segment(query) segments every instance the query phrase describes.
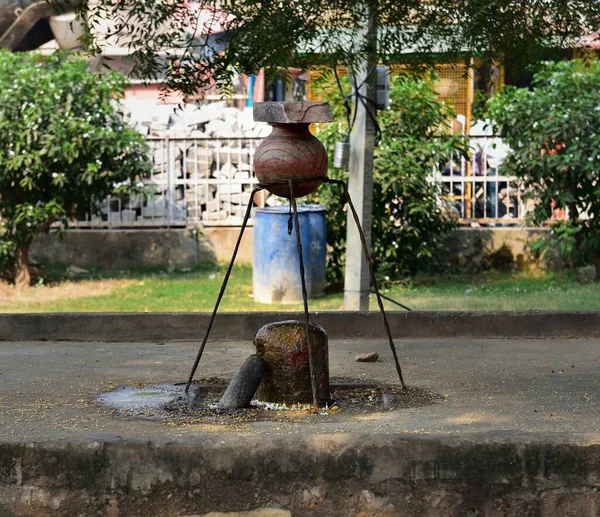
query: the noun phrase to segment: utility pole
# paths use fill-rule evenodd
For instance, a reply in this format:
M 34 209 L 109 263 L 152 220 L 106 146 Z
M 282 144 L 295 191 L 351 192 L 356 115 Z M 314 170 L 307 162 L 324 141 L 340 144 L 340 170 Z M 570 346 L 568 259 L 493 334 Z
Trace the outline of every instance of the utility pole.
M 356 44 L 367 52 L 352 72 L 355 86 L 360 86 L 359 91 L 362 101 L 355 95 L 355 107 L 356 113 L 353 129 L 350 135 L 349 192 L 357 211 L 365 235 L 367 246 L 371 247 L 373 191 L 373 166 L 375 141 L 376 97 L 377 33 L 376 11 L 372 1 L 367 0 L 364 5 L 363 24 L 358 35 L 362 40 Z M 367 311 L 369 307 L 369 297 L 371 284 L 369 269 L 362 248 L 360 238 L 351 214 L 348 209 L 346 248 L 346 260 L 344 298 L 344 306 L 346 310 L 356 310 Z

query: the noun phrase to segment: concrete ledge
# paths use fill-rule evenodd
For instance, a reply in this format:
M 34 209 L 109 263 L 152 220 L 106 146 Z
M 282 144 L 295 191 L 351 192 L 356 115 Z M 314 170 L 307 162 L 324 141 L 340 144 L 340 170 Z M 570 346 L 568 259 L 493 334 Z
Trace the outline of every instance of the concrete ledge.
M 333 415 L 283 418 L 275 413 L 253 420 L 218 421 L 156 420 L 115 414 L 111 408 L 96 403 L 97 394 L 120 385 L 135 385 L 143 390 L 155 383 L 185 380 L 198 347 L 193 342 L 99 343 L 69 342 L 7 342 L 0 344 L 0 517 L 206 517 L 207 512 L 230 512 L 274 508 L 278 511 L 236 515 L 247 517 L 597 517 L 600 504 L 600 396 L 598 377 L 600 339 L 535 339 L 469 340 L 459 339 L 402 339 L 399 350 L 408 383 L 444 395 L 437 403 L 393 411 L 348 413 L 344 407 Z M 334 376 L 398 382 L 385 338 L 330 341 L 330 368 Z M 229 377 L 254 348 L 249 341 L 219 342 L 207 347 L 201 366 L 202 377 Z M 367 350 L 381 354 L 380 363 L 355 363 L 355 353 Z
M 42 314 L 0 314 L 0 341 L 24 341 L 55 340 L 132 342 L 185 340 L 196 341 L 201 339 L 207 327 L 210 315 L 206 313 L 46 313 Z M 600 338 L 600 311 L 580 312 L 389 312 L 388 316 L 394 337 L 400 338 L 519 338 L 532 339 L 563 338 Z M 313 315 L 313 321 L 324 327 L 332 339 L 359 338 L 384 338 L 385 334 L 380 315 L 376 312 L 321 312 Z M 217 315 L 211 336 L 212 339 L 251 340 L 261 326 L 269 322 L 291 319 L 302 319 L 301 313 L 248 312 L 244 313 L 225 313 Z
M 150 515 L 154 516 L 197 515 L 213 511 L 239 511 L 276 506 L 290 512 L 292 516 L 364 517 L 421 516 L 517 516 L 595 515 L 600 503 L 600 444 L 587 445 L 515 433 L 494 433 L 469 440 L 445 437 L 396 435 L 308 435 L 301 437 L 221 437 L 202 441 L 159 444 L 151 443 L 93 442 L 85 444 L 0 444 L 0 515 L 42 515 L 51 517 L 61 515 Z

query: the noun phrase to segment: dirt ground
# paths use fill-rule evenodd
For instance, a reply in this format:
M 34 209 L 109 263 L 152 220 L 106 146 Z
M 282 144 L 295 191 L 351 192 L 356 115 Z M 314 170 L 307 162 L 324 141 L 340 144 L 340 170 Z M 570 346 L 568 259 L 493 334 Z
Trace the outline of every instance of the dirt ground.
M 12 285 L 5 282 L 0 282 L 0 301 L 9 304 L 12 302 L 33 302 L 42 304 L 51 302 L 65 298 L 79 298 L 109 295 L 119 288 L 126 287 L 135 283 L 135 280 L 127 279 L 103 279 L 102 281 L 94 280 L 68 280 L 58 283 L 38 286 L 34 286 L 21 292 L 17 292 Z

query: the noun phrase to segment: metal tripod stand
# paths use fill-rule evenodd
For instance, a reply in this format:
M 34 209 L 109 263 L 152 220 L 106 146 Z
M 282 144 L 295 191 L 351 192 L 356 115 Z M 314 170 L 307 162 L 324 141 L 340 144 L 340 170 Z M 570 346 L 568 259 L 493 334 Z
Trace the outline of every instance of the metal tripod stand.
M 299 180 L 292 179 L 259 184 L 252 192 L 250 198 L 234 250 L 222 284 L 205 334 L 184 391 L 188 393 L 199 363 L 201 359 L 230 276 L 254 203 L 255 194 L 273 185 L 283 185 L 288 184 L 290 195 L 290 219 L 288 223 L 288 232 L 291 236 L 292 227 L 295 226 L 299 264 L 299 271 L 301 280 L 309 364 L 313 401 L 314 406 L 318 407 L 319 403 L 313 364 L 310 328 L 310 317 L 308 307 L 308 299 L 302 250 L 302 246 L 296 198 L 294 192 L 294 185 L 298 183 L 319 181 L 342 186 L 344 198 L 347 202 L 360 235 L 360 239 L 369 269 L 373 289 L 375 293 L 397 372 L 402 387 L 406 388 L 392 335 L 375 275 L 374 276 L 373 262 L 357 213 L 350 197 L 346 183 L 340 180 L 331 179 L 327 177 L 315 177 Z

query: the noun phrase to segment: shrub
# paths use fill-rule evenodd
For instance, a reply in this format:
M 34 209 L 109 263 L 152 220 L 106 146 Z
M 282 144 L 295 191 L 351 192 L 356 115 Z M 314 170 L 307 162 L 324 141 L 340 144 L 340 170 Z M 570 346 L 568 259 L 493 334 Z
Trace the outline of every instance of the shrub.
M 508 87 L 489 101 L 488 110 L 508 145 L 512 149 L 504 165 L 505 173 L 515 175 L 522 179 L 530 197 L 535 200 L 535 208 L 530 218 L 537 225 L 547 224 L 556 209 L 566 209 L 567 220 L 550 222 L 561 255 L 568 254 L 576 263 L 579 258 L 592 261 L 600 274 L 600 65 L 597 61 L 572 61 L 544 63 L 534 75 L 532 90 Z M 551 243 L 547 239 L 542 245 L 546 247 Z
M 376 151 L 374 170 L 373 219 L 372 247 L 377 275 L 387 280 L 397 280 L 404 276 L 432 268 L 437 262 L 441 245 L 441 236 L 454 228 L 456 223 L 445 208 L 441 199 L 439 187 L 431 181 L 432 166 L 442 164 L 466 151 L 466 143 L 460 138 L 446 134 L 446 123 L 455 117 L 450 107 L 439 101 L 433 87 L 433 81 L 407 75 L 391 76 L 390 109 L 378 113 L 378 121 L 383 135 Z M 346 211 L 339 188 L 326 185 L 320 188 L 312 200 L 327 205 L 328 239 L 330 250 L 328 257 L 328 280 L 332 283 L 341 283 L 343 279 L 346 221 Z M 315 80 L 314 87 L 319 97 L 327 99 L 332 105 L 336 119 L 334 123 L 318 127 L 317 135 L 329 149 L 331 165 L 334 145 L 347 130 L 344 114 L 343 99 L 335 82 L 329 75 L 323 75 Z M 330 169 L 330 177 L 348 180 L 348 172 Z
M 33 238 L 41 232 L 47 232 L 53 223 L 60 222 L 66 227 L 73 218 L 82 217 L 106 196 L 136 189 L 136 182 L 150 170 L 145 141 L 141 135 L 127 125 L 115 99 L 123 95 L 126 79 L 118 73 L 94 75 L 89 72 L 85 61 L 72 59 L 63 54 L 44 56 L 33 53 L 15 53 L 0 50 L 0 216 L 2 224 L 0 251 L 3 259 L 14 269 L 15 283 L 19 289 L 30 283 L 28 252 Z

